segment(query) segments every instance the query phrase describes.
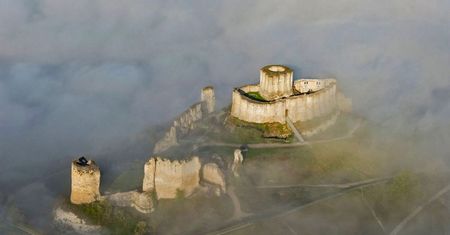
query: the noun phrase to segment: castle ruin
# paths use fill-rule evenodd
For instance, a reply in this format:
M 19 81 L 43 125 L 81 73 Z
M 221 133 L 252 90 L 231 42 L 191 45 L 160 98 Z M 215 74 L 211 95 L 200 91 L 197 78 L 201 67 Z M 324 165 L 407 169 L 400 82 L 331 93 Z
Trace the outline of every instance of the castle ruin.
M 156 143 L 154 147 L 153 153 L 159 153 L 164 151 L 174 146 L 178 145 L 178 137 L 187 134 L 195 128 L 195 122 L 203 118 L 214 111 L 216 102 L 214 89 L 211 85 L 206 87 L 201 90 L 201 101 L 194 104 L 177 117 L 173 122 L 171 126 L 165 134 L 163 138 Z
M 100 185 L 100 170 L 94 161 L 90 160 L 89 161 L 82 157 L 72 162 L 71 171 L 71 194 L 70 199 L 73 204 L 86 204 L 94 202 L 100 199 L 100 193 L 99 189 Z
M 146 192 L 156 192 L 157 199 L 169 199 L 176 198 L 180 193 L 183 196 L 190 196 L 199 185 L 200 181 L 200 174 L 201 164 L 198 157 L 194 157 L 188 161 L 172 161 L 158 157 L 153 157 L 145 164 L 144 168 L 143 191 Z
M 312 119 L 330 114 L 336 110 L 336 80 L 331 78 L 325 79 L 299 79 L 294 81 L 293 71 L 288 67 L 281 65 L 268 65 L 260 69 L 260 83 L 255 85 L 247 85 L 239 88 L 235 88 L 232 95 L 232 101 L 231 116 L 250 123 L 280 123 L 285 124 L 288 118 L 293 122 L 307 121 Z

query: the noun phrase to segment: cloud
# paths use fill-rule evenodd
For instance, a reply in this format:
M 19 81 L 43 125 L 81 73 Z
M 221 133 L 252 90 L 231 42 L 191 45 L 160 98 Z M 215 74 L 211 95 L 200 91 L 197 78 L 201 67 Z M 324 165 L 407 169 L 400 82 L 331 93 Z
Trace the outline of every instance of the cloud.
M 97 151 L 153 124 L 165 122 L 199 98 L 199 88 L 210 84 L 215 85 L 222 106 L 229 102 L 232 87 L 251 82 L 257 82 L 258 70 L 263 64 L 282 63 L 295 67 L 296 77 L 323 74 L 336 75 L 341 88 L 354 99 L 355 109 L 372 120 L 403 128 L 407 117 L 419 124 L 445 122 L 448 111 L 439 112 L 435 109 L 449 110 L 445 97 L 434 95 L 435 91 L 450 86 L 448 62 L 450 34 L 448 30 L 450 2 L 444 0 L 420 1 L 395 0 L 371 1 L 344 0 L 332 1 L 267 1 L 251 2 L 233 1 L 219 2 L 203 1 L 192 3 L 181 1 L 156 1 L 82 0 L 69 3 L 55 0 L 2 0 L 0 4 L 0 126 L 1 156 L 28 158 L 31 152 L 40 156 L 72 154 Z

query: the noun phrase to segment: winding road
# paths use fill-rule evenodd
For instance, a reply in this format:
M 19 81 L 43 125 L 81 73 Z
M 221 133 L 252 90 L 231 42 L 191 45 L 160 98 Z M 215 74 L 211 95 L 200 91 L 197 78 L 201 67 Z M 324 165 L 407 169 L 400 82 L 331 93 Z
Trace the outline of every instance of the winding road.
M 226 234 L 246 228 L 260 221 L 269 219 L 278 218 L 294 213 L 312 206 L 327 200 L 341 196 L 347 194 L 356 190 L 375 185 L 387 182 L 393 178 L 394 177 L 386 177 L 378 178 L 357 182 L 346 184 L 348 187 L 335 192 L 326 193 L 309 202 L 305 203 L 301 202 L 293 202 L 284 206 L 275 207 L 264 211 L 264 212 L 243 217 L 237 220 L 233 220 L 220 227 L 213 229 L 209 231 L 192 231 L 187 234 L 196 234 L 221 235 Z
M 250 148 L 256 149 L 275 148 L 288 148 L 304 146 L 313 144 L 317 144 L 330 142 L 342 140 L 347 139 L 353 137 L 354 133 L 359 129 L 362 123 L 362 120 L 359 120 L 355 126 L 347 133 L 341 136 L 328 139 L 321 140 L 309 141 L 290 143 L 266 143 L 246 144 Z M 198 144 L 192 151 L 205 147 L 227 147 L 240 148 L 243 144 L 228 143 L 222 142 L 206 142 L 208 143 Z

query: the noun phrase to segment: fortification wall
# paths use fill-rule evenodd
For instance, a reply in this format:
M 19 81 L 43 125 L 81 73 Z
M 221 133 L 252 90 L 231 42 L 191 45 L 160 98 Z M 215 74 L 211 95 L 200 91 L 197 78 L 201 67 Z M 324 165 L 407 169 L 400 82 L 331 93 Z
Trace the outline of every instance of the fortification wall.
M 240 119 L 244 121 L 258 123 L 267 123 L 276 122 L 285 123 L 285 119 L 284 114 L 285 107 L 284 102 L 261 102 L 253 100 L 240 94 L 238 90 L 234 90 L 232 96 L 232 104 L 231 115 Z
M 214 112 L 215 108 L 215 94 L 214 89 L 212 86 L 208 86 L 208 87 L 203 88 L 201 94 L 201 101 L 204 102 L 205 105 L 204 110 L 205 108 L 205 112 L 210 113 Z
M 184 135 L 188 133 L 195 128 L 195 122 L 203 118 L 203 110 L 204 110 L 203 106 L 204 102 L 200 102 L 193 105 L 181 114 L 174 120 L 172 125 L 169 129 L 165 134 L 164 137 L 157 142 L 156 143 L 153 150 L 153 153 L 159 153 L 164 151 L 178 144 L 177 138 L 179 133 Z
M 94 161 L 89 160 L 87 164 L 83 166 L 78 164 L 76 160 L 72 162 L 71 173 L 71 194 L 70 199 L 73 204 L 86 204 L 91 203 L 97 201 L 100 197 L 100 193 L 99 189 L 100 185 L 100 170 Z
M 293 122 L 312 120 L 311 119 L 329 114 L 335 110 L 336 106 L 336 83 L 334 79 L 328 79 L 320 81 L 326 86 L 322 89 L 312 93 L 292 96 L 279 100 L 266 102 L 262 102 L 251 99 L 241 94 L 238 90 L 234 89 L 232 96 L 232 102 L 231 115 L 241 120 L 254 123 L 269 123 L 273 122 L 286 123 L 286 113 Z M 257 86 L 253 85 L 242 87 L 244 92 L 256 90 Z
M 331 84 L 332 83 L 336 83 L 336 79 L 301 79 L 294 81 L 294 86 L 296 90 L 302 93 L 313 92 L 315 92 L 325 88 Z
M 243 91 L 247 93 L 252 92 L 259 92 L 260 88 L 258 84 L 253 84 L 251 85 L 247 85 L 240 88 Z
M 153 157 L 147 161 L 144 165 L 144 175 L 142 189 L 145 192 L 151 192 L 155 190 L 155 181 L 156 163 L 156 159 L 158 159 Z
M 194 123 L 199 120 L 203 118 L 202 106 L 203 102 L 199 102 L 199 103 L 194 104 L 181 114 L 174 120 L 173 125 L 176 128 L 183 134 L 187 133 L 191 130 L 195 128 Z
M 209 86 L 202 89 L 201 94 L 201 102 L 196 103 L 194 104 L 182 113 L 178 115 L 169 129 L 165 134 L 163 138 L 156 143 L 154 148 L 153 153 L 159 153 L 164 151 L 178 144 L 177 139 L 177 135 L 184 135 L 188 133 L 195 128 L 195 122 L 202 119 L 206 115 L 215 111 L 215 95 L 213 87 Z
M 158 199 L 170 199 L 176 197 L 178 191 L 183 192 L 184 196 L 188 196 L 192 194 L 195 189 L 199 186 L 200 178 L 200 172 L 201 164 L 198 157 L 194 157 L 189 161 L 170 161 L 170 160 L 157 157 L 158 158 L 152 158 L 144 165 L 144 172 L 143 191 L 147 192 L 155 190 Z

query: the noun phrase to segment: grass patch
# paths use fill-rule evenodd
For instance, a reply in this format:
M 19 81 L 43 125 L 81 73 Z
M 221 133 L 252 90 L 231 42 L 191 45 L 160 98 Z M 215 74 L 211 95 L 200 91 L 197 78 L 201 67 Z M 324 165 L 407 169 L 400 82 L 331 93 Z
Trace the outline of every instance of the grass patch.
M 75 205 L 68 203 L 67 204 L 71 212 L 72 210 L 76 215 L 81 215 L 81 218 L 86 218 L 88 222 L 93 224 L 100 225 L 108 229 L 111 234 L 145 234 L 150 229 L 144 221 L 140 221 L 138 217 L 127 210 L 127 209 L 118 207 L 114 207 L 106 201 L 101 201 L 88 204 L 79 205 Z
M 229 117 L 228 121 L 231 126 L 235 127 L 235 129 L 240 128 L 244 128 L 243 131 L 248 131 L 252 129 L 259 131 L 260 135 L 260 137 L 285 139 L 286 140 L 292 137 L 292 132 L 287 125 L 288 124 L 283 124 L 275 122 L 273 123 L 252 123 L 240 120 L 240 119 L 230 116 Z M 236 133 L 231 133 L 234 134 Z
M 247 93 L 246 93 L 249 98 L 259 101 L 266 102 L 268 101 L 264 99 L 259 92 L 249 92 Z

